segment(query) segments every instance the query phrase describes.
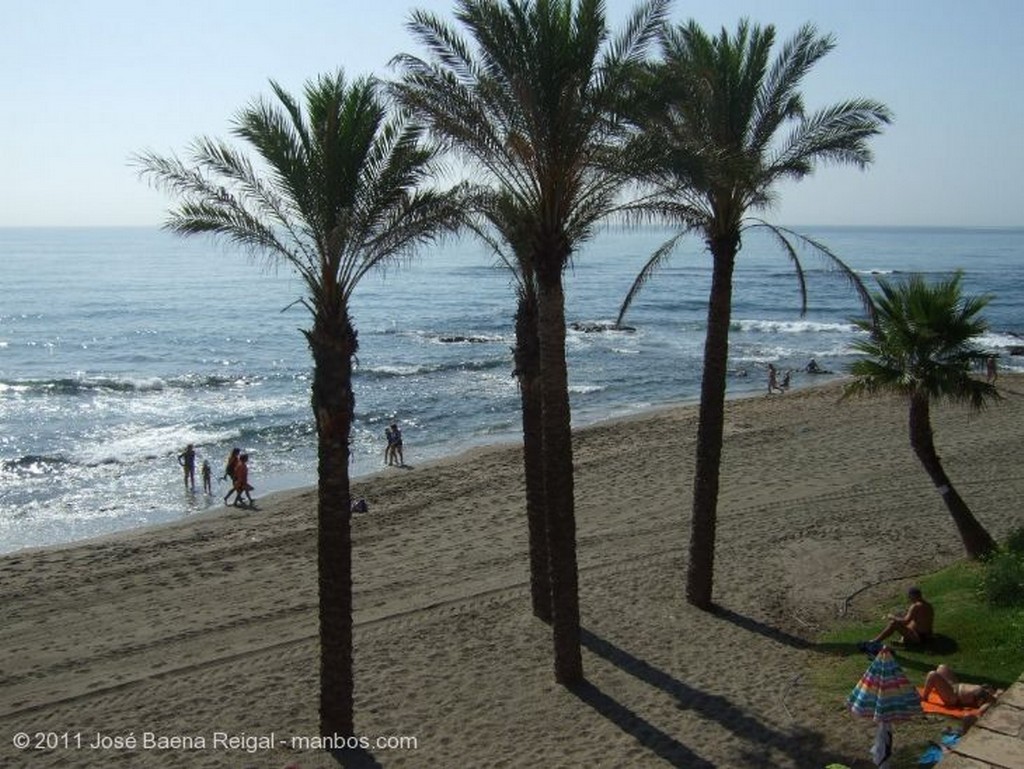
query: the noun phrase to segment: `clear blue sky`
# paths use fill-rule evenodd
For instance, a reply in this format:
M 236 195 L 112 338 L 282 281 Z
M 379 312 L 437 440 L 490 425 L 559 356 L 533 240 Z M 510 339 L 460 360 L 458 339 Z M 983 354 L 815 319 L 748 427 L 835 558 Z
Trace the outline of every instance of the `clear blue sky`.
M 170 201 L 138 179 L 127 158 L 140 150 L 181 151 L 197 134 L 227 136 L 230 116 L 254 96 L 266 93 L 269 77 L 296 93 L 310 76 L 342 67 L 350 74 L 387 73 L 387 60 L 402 50 L 420 54 L 404 26 L 411 7 L 427 8 L 449 17 L 451 0 L 273 0 L 3 0 L 0 26 L 0 226 L 159 225 Z M 806 104 L 812 108 L 858 95 L 882 100 L 895 112 L 896 122 L 875 143 L 875 164 L 864 173 L 851 168 L 824 168 L 802 183 L 785 188 L 771 218 L 785 224 L 1024 226 L 1024 87 L 1024 3 L 1019 0 L 676 0 L 672 13 L 675 20 L 695 19 L 709 30 L 734 29 L 739 18 L 775 25 L 782 40 L 807 20 L 836 36 L 839 45 L 805 79 Z M 633 6 L 632 0 L 607 0 L 609 15 L 616 27 Z

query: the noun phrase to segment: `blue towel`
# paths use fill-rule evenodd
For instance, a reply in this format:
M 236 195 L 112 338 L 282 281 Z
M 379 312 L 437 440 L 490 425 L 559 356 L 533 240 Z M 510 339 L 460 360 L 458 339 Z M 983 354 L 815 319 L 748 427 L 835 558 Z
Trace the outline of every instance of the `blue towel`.
M 944 756 L 944 752 L 940 746 L 932 743 L 921 756 L 918 762 L 919 765 L 928 766 L 933 766 L 941 761 Z

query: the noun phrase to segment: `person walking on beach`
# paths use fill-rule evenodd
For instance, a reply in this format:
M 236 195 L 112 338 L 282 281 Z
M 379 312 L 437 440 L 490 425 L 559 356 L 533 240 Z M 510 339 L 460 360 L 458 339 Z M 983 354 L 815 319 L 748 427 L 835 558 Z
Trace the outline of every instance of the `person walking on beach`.
M 189 443 L 186 447 L 184 451 L 178 455 L 178 461 L 184 472 L 184 483 L 186 491 L 190 490 L 194 492 L 195 488 L 195 462 L 196 456 L 193 444 Z
M 997 355 L 989 355 L 986 360 L 986 378 L 987 382 L 994 384 L 998 378 Z
M 233 505 L 240 506 L 243 493 L 246 497 L 251 508 L 254 503 L 250 493 L 253 488 L 248 482 L 248 454 L 243 453 L 238 457 L 238 461 L 234 469 L 234 481 L 233 490 L 236 495 Z M 225 496 L 225 504 L 227 499 Z
M 225 505 L 229 498 L 234 491 L 234 484 L 236 469 L 239 462 L 239 457 L 241 452 L 239 447 L 233 448 L 226 461 L 224 473 L 221 480 L 231 480 L 231 486 L 224 498 Z
M 402 434 L 396 422 L 391 424 L 392 447 L 392 456 L 400 467 L 404 467 L 403 443 Z
M 241 451 L 238 447 L 234 447 L 231 451 L 226 461 L 225 466 L 224 473 L 221 480 L 234 480 L 234 472 L 238 462 Z
M 212 471 L 208 460 L 204 458 L 201 469 L 201 475 L 204 495 L 212 495 Z
M 771 395 L 777 389 L 781 394 L 785 390 L 779 385 L 777 377 L 777 372 L 773 364 L 769 363 L 768 366 L 768 394 Z

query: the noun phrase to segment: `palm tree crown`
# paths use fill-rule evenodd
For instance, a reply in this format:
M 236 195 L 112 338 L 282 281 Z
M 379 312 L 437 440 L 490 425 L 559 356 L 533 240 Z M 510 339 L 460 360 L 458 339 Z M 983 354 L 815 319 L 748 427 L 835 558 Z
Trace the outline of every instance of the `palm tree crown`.
M 864 168 L 872 159 L 868 142 L 891 117 L 887 107 L 871 99 L 848 99 L 808 115 L 798 89 L 805 74 L 835 46 L 832 36 L 820 36 L 812 25 L 805 25 L 784 45 L 774 59 L 770 58 L 775 41 L 775 28 L 752 25 L 744 19 L 733 37 L 724 30 L 713 38 L 694 22 L 666 29 L 662 41 L 663 64 L 657 68 L 652 94 L 655 104 L 668 105 L 646 128 L 655 132 L 668 155 L 661 164 L 663 181 L 678 186 L 676 217 L 702 226 L 708 236 L 735 232 L 749 211 L 765 209 L 774 201 L 774 186 L 783 179 L 799 180 L 812 172 L 817 164 L 831 162 Z
M 980 409 L 999 395 L 993 384 L 971 377 L 971 372 L 987 359 L 988 354 L 975 345 L 975 340 L 987 331 L 987 322 L 979 315 L 991 300 L 990 296 L 965 297 L 962 292 L 960 272 L 952 277 L 929 285 L 921 275 L 915 275 L 898 284 L 879 279 L 880 292 L 875 296 L 875 318 L 852 321 L 868 336 L 854 341 L 853 348 L 867 357 L 852 363 L 850 371 L 856 378 L 847 385 L 847 393 L 890 391 L 908 396 L 924 395 L 931 399 L 946 399 Z
M 625 125 L 615 117 L 629 70 L 642 60 L 666 12 L 668 0 L 651 0 L 637 9 L 620 34 L 610 42 L 601 0 L 457 0 L 455 16 L 476 45 L 470 47 L 457 31 L 432 14 L 415 11 L 408 26 L 431 55 L 429 61 L 403 54 L 392 60 L 404 73 L 396 87 L 401 102 L 429 124 L 438 138 L 487 172 L 521 210 L 530 211 L 539 234 L 555 240 L 560 269 L 574 246 L 590 235 L 596 222 L 608 214 L 619 190 L 631 180 L 631 170 L 622 157 Z
M 183 235 L 210 233 L 238 243 L 259 255 L 283 259 L 301 275 L 309 291 L 311 309 L 333 292 L 346 301 L 364 274 L 382 261 L 404 255 L 425 240 L 452 229 L 452 196 L 419 188 L 434 170 L 436 153 L 422 144 L 422 129 L 388 118 L 379 95 L 380 85 L 371 78 L 361 78 L 348 85 L 341 71 L 306 83 L 304 108 L 275 82 L 270 82 L 277 103 L 260 98 L 236 115 L 232 133 L 250 145 L 262 162 L 262 168 L 228 143 L 204 137 L 193 142 L 187 161 L 146 152 L 137 158 L 144 174 L 182 200 L 170 213 L 166 228 Z

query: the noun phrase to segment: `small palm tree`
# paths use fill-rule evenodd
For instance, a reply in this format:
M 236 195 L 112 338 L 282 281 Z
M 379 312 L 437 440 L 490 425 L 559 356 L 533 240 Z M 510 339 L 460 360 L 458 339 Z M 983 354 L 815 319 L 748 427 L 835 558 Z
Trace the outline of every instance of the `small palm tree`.
M 275 101 L 259 99 L 236 115 L 232 133 L 254 150 L 260 165 L 226 142 L 203 137 L 193 143 L 188 161 L 147 153 L 137 156 L 142 175 L 181 200 L 164 226 L 181 235 L 209 234 L 244 247 L 253 254 L 279 260 L 296 271 L 307 289 L 302 302 L 312 315 L 312 327 L 304 331 L 313 359 L 312 406 L 318 437 L 318 572 L 321 664 L 320 733 L 353 735 L 352 584 L 349 443 L 355 401 L 352 386 L 352 364 L 359 345 L 349 310 L 351 296 L 359 281 L 372 269 L 454 230 L 460 220 L 459 190 L 443 194 L 421 188 L 435 165 L 435 151 L 422 143 L 422 131 L 386 114 L 375 79 L 362 78 L 348 84 L 341 71 L 306 82 L 304 106 L 271 81 Z
M 1000 397 L 994 384 L 972 377 L 971 371 L 986 361 L 987 354 L 973 343 L 988 328 L 986 323 L 979 315 L 992 297 L 964 297 L 960 285 L 961 273 L 930 285 L 919 275 L 897 284 L 879 279 L 880 291 L 874 298 L 874 319 L 858 319 L 853 322 L 869 336 L 854 342 L 855 349 L 867 357 L 853 363 L 849 369 L 855 378 L 845 386 L 844 396 L 867 393 L 890 392 L 905 396 L 909 402 L 909 429 L 911 446 L 943 499 L 958 529 L 969 558 L 982 558 L 996 549 L 994 540 L 974 516 L 947 476 L 935 448 L 930 418 L 930 402 L 944 399 L 980 410 L 989 402 Z
M 804 179 L 820 162 L 866 166 L 872 158 L 867 142 L 890 120 L 888 109 L 876 102 L 860 98 L 842 102 L 807 115 L 799 89 L 803 76 L 835 46 L 832 38 L 819 36 L 813 26 L 805 26 L 771 59 L 775 30 L 741 22 L 735 34 L 710 37 L 693 21 L 664 30 L 661 61 L 649 68 L 637 68 L 636 91 L 647 95 L 648 109 L 643 112 L 641 144 L 646 147 L 644 172 L 653 189 L 651 197 L 636 204 L 636 210 L 654 213 L 681 227 L 678 237 L 693 232 L 704 240 L 713 262 L 701 387 L 686 597 L 691 604 L 708 610 L 712 604 L 714 553 L 723 433 L 733 271 L 744 233 L 751 226 L 766 227 L 794 264 L 806 307 L 804 276 L 793 238 L 811 246 L 861 290 L 859 278 L 822 244 L 751 216 L 770 207 L 780 182 Z M 630 291 L 625 307 L 651 271 L 671 253 L 674 239 L 656 252 Z
M 552 599 L 555 678 L 569 685 L 582 679 L 571 428 L 565 344 L 564 273 L 574 253 L 592 234 L 597 224 L 615 210 L 621 193 L 632 179 L 632 170 L 624 156 L 626 127 L 617 114 L 630 69 L 642 60 L 665 16 L 668 0 L 651 0 L 638 6 L 619 35 L 610 36 L 602 0 L 457 0 L 455 17 L 471 38 L 472 46 L 455 29 L 431 13 L 415 12 L 408 27 L 429 53 L 427 61 L 407 54 L 394 59 L 404 74 L 394 88 L 401 103 L 430 127 L 435 136 L 456 151 L 528 217 L 529 231 L 523 234 L 536 287 L 546 505 Z

